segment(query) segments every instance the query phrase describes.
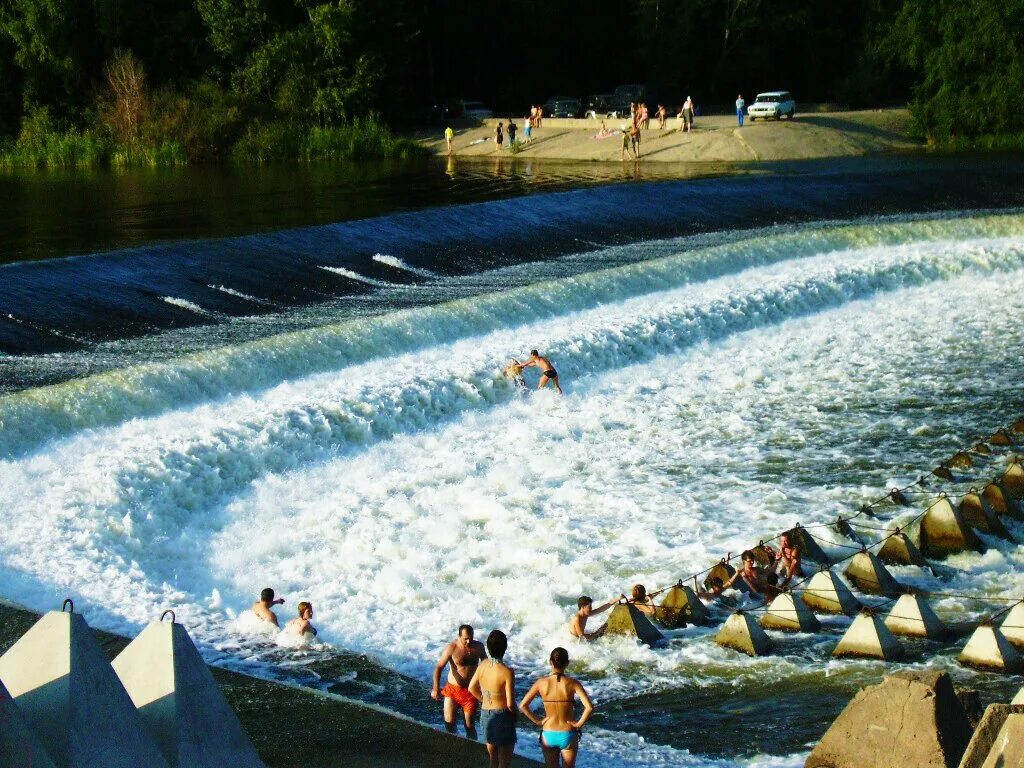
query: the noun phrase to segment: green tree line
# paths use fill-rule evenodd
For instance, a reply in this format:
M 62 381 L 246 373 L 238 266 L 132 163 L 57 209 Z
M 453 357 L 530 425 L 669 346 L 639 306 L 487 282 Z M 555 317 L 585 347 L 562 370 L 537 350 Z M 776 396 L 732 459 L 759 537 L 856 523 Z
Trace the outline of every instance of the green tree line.
M 1022 119 L 1013 99 L 1024 84 L 1021 26 L 1024 21 L 1024 0 L 590 0 L 586 3 L 534 0 L 489 4 L 459 0 L 4 0 L 0 5 L 0 137 L 6 158 L 33 165 L 152 164 L 218 161 L 232 158 L 255 161 L 415 155 L 418 145 L 397 137 L 390 129 L 439 123 L 442 105 L 455 97 L 481 99 L 500 113 L 517 114 L 555 94 L 584 97 L 624 83 L 645 83 L 651 100 L 676 105 L 690 94 L 706 108 L 729 104 L 736 94 L 786 87 L 801 100 L 865 106 L 910 102 L 917 131 L 938 143 L 1020 134 Z

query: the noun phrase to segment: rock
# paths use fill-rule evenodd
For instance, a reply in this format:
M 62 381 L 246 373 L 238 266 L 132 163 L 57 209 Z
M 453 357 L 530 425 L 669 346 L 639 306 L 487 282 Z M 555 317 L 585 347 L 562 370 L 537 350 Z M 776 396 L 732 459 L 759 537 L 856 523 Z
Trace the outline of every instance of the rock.
M 1006 637 L 996 627 L 989 625 L 980 625 L 971 636 L 958 658 L 958 662 L 966 666 L 986 670 L 1004 672 L 1012 674 L 1024 668 L 1024 662 Z
M 920 521 L 920 550 L 927 557 L 942 558 L 949 554 L 955 553 L 970 549 L 980 552 L 985 552 L 984 546 L 956 508 L 953 507 L 948 498 L 943 493 L 928 509 Z
M 688 623 L 700 625 L 706 625 L 709 620 L 707 608 L 691 588 L 683 585 L 677 585 L 667 590 L 657 610 L 656 617 L 666 628 L 678 628 L 685 627 Z
M 806 760 L 805 768 L 955 768 L 964 752 L 971 737 L 971 728 L 947 672 L 899 672 L 886 677 L 882 683 L 862 689 L 833 723 Z
M 915 565 L 921 567 L 925 567 L 927 563 L 923 555 L 907 534 L 897 529 L 893 534 L 887 537 L 879 551 L 877 556 L 883 563 L 899 565 Z
M 730 616 L 716 636 L 715 641 L 718 645 L 745 653 L 751 656 L 759 656 L 769 654 L 774 646 L 771 640 L 750 614 L 738 612 Z
M 607 621 L 606 635 L 624 635 L 636 637 L 642 642 L 649 645 L 653 645 L 664 640 L 664 636 L 658 631 L 645 614 L 631 604 L 620 603 L 614 607 Z
M 892 595 L 899 594 L 906 590 L 892 576 L 876 556 L 870 552 L 865 550 L 856 554 L 849 562 L 844 574 L 860 591 L 871 594 Z
M 1019 650 L 1024 650 L 1024 600 L 1014 606 L 1006 615 L 1000 625 L 1000 630 L 1007 639 Z
M 847 586 L 832 571 L 826 570 L 818 573 L 813 576 L 804 588 L 801 594 L 801 598 L 805 604 L 817 613 L 854 615 L 863 607 Z
M 900 597 L 888 614 L 885 620 L 886 627 L 895 635 L 933 639 L 938 639 L 948 635 L 948 629 L 937 616 L 924 598 L 919 595 L 907 594 Z
M 884 623 L 877 615 L 865 611 L 855 619 L 831 654 L 835 657 L 875 658 L 890 661 L 900 659 L 903 655 L 903 648 Z
M 986 485 L 982 492 L 982 496 L 999 516 L 1008 516 L 1014 519 L 1020 520 L 1024 520 L 1024 511 L 1016 500 L 1009 496 L 1001 483 L 996 482 Z
M 998 766 L 1006 768 L 1024 765 L 1024 706 L 1001 704 L 997 703 L 989 705 L 975 731 L 958 768 L 982 768 Z M 1011 741 L 1016 741 L 1016 750 L 1007 751 Z M 1016 722 L 1010 723 L 1011 718 L 1015 718 Z
M 959 510 L 965 521 L 973 528 L 984 533 L 998 536 L 1009 541 L 1014 540 L 991 506 L 985 498 L 972 488 L 960 501 Z
M 765 629 L 769 629 L 796 632 L 817 632 L 820 628 L 820 623 L 809 608 L 801 601 L 796 600 L 791 592 L 785 592 L 776 596 L 769 606 L 768 611 L 760 618 L 760 624 Z

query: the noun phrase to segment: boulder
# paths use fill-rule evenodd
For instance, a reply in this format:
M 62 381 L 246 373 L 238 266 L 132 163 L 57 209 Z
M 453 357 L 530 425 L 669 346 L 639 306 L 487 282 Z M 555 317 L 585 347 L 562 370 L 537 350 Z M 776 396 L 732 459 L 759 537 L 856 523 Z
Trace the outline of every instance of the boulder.
M 829 570 L 824 570 L 814 575 L 804 588 L 801 594 L 801 600 L 816 613 L 855 615 L 863 607 L 847 586 L 840 580 L 838 576 Z
M 801 601 L 796 600 L 791 592 L 785 592 L 776 596 L 771 603 L 767 611 L 760 619 L 760 623 L 763 628 L 768 629 L 796 632 L 815 632 L 820 629 L 820 623 L 809 608 Z
M 1005 637 L 1019 650 L 1024 650 L 1024 600 L 1013 606 L 1000 623 L 1000 630 Z
M 832 656 L 841 658 L 845 657 L 874 658 L 889 661 L 900 659 L 903 655 L 903 648 L 879 617 L 872 612 L 865 611 L 856 617 L 833 651 Z
M 844 572 L 847 579 L 858 589 L 863 593 L 886 595 L 895 595 L 904 592 L 905 588 L 899 584 L 875 555 L 865 549 L 857 554 L 851 559 Z
M 1024 467 L 1016 460 L 1008 465 L 1001 478 L 1001 483 L 1005 491 L 1009 496 L 1018 501 L 1024 499 Z
M 649 645 L 653 645 L 664 640 L 664 637 L 651 622 L 648 617 L 633 604 L 621 603 L 614 607 L 607 621 L 605 635 L 621 635 L 632 636 Z
M 750 614 L 742 612 L 735 612 L 725 623 L 714 639 L 717 644 L 753 656 L 760 656 L 770 653 L 774 646 L 771 640 Z
M 947 672 L 903 672 L 888 676 L 881 683 L 860 690 L 826 732 L 805 763 L 806 768 L 956 768 L 971 738 L 971 730 Z
M 31 726 L 24 718 L 17 705 L 4 685 L 0 682 L 0 766 L 25 766 L 25 768 L 54 768 L 54 764 L 38 740 Z
M 885 620 L 885 625 L 895 635 L 933 639 L 939 639 L 948 635 L 948 629 L 934 612 L 926 600 L 919 595 L 911 594 L 905 594 L 900 597 L 890 611 Z
M 908 535 L 897 528 L 892 535 L 887 536 L 880 549 L 877 556 L 883 563 L 898 565 L 915 565 L 921 567 L 928 566 L 924 556 Z
M 1001 516 L 1007 516 L 1019 520 L 1024 520 L 1024 511 L 1016 500 L 1009 496 L 1001 483 L 995 482 L 986 485 L 982 492 L 982 496 L 989 504 L 996 513 Z
M 1013 674 L 1019 671 L 1024 671 L 1024 662 L 1007 638 L 995 626 L 982 624 L 978 627 L 972 635 L 958 657 L 958 662 L 966 666 L 985 670 L 1003 672 Z
M 988 706 L 976 728 L 958 768 L 984 768 L 995 748 L 997 756 L 1002 753 L 1003 745 L 1000 738 L 1008 718 L 1012 715 L 1024 716 L 1024 706 L 995 703 Z M 1003 763 L 1007 767 L 1015 765 L 1024 765 L 1024 750 L 1019 755 L 1017 763 Z M 1017 739 L 1024 741 L 1024 730 L 1020 730 L 1016 736 Z
M 956 508 L 943 493 L 928 509 L 920 521 L 920 550 L 926 557 L 942 558 L 950 554 L 966 550 L 985 551 L 984 546 Z
M 709 621 L 708 611 L 706 607 L 696 594 L 690 587 L 679 584 L 666 591 L 657 610 L 656 617 L 666 628 L 681 628 L 689 624 L 706 625 Z
M 965 521 L 973 528 L 984 533 L 994 535 L 1013 542 L 1012 537 L 994 510 L 985 498 L 973 488 L 961 498 L 959 510 Z

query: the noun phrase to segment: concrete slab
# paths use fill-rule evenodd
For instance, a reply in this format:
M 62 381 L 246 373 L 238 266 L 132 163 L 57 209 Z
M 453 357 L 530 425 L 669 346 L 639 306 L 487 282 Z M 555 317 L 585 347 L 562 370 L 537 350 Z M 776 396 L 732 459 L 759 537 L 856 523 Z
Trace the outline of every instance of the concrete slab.
M 1017 520 L 1024 520 L 1024 510 L 1016 500 L 1009 496 L 1000 482 L 994 482 L 985 486 L 982 492 L 983 497 L 998 515 L 1010 517 Z
M 889 572 L 881 562 L 878 557 L 869 551 L 865 550 L 856 554 L 849 562 L 844 572 L 845 576 L 856 588 L 865 593 L 893 596 L 905 592 L 905 587 L 898 582 Z
M 858 613 L 862 606 L 849 588 L 833 572 L 826 570 L 815 574 L 803 589 L 801 593 L 801 599 L 813 612 L 840 615 L 854 615 Z
M 885 618 L 885 625 L 894 635 L 934 639 L 939 639 L 948 635 L 949 630 L 938 617 L 924 598 L 919 595 L 905 594 L 900 597 Z
M 995 703 L 987 707 L 975 731 L 959 764 L 959 768 L 981 768 L 986 762 L 993 750 L 1000 741 L 999 737 L 1008 718 L 1013 714 L 1024 714 L 1024 706 L 1017 706 Z M 1024 739 L 1024 732 L 1019 736 Z
M 1018 711 L 1010 713 L 999 732 L 996 736 L 986 759 L 980 768 L 1019 768 L 1024 765 L 1024 713 Z
M 973 528 L 983 533 L 994 535 L 1013 542 L 1013 538 L 987 500 L 973 488 L 961 498 L 959 505 L 959 510 L 965 521 Z
M 1000 630 L 1007 639 L 1019 650 L 1024 650 L 1024 601 L 1018 603 L 1008 612 L 1000 623 Z
M 943 558 L 947 555 L 967 550 L 984 552 L 985 548 L 971 528 L 946 496 L 942 495 L 932 503 L 920 521 L 920 550 L 927 558 Z
M 606 634 L 632 636 L 649 645 L 655 644 L 664 640 L 664 637 L 643 613 L 633 605 L 620 603 L 614 607 L 607 621 Z
M 151 623 L 114 659 L 112 666 L 136 706 L 145 726 L 171 768 L 217 768 L 228 765 L 238 768 L 265 768 L 238 719 L 227 703 L 184 627 L 172 621 Z
M 769 629 L 794 632 L 817 632 L 821 626 L 820 622 L 806 604 L 796 599 L 791 592 L 785 592 L 775 597 L 770 604 L 767 612 L 763 614 L 760 620 L 760 625 L 765 629 Z
M 902 646 L 889 630 L 879 616 L 872 613 L 864 612 L 857 616 L 833 651 L 832 656 L 839 657 L 874 658 L 889 661 L 898 660 L 904 655 Z
M 927 562 L 922 553 L 906 532 L 898 531 L 887 537 L 879 551 L 877 557 L 884 563 L 898 565 L 913 565 L 926 568 Z
M 998 628 L 990 625 L 980 625 L 971 636 L 957 660 L 962 665 L 984 670 L 1014 674 L 1024 669 L 1024 661 L 1009 641 Z
M 0 682 L 0 766 L 10 766 L 14 768 L 54 768 L 54 764 L 37 738 L 31 726 L 25 719 L 17 705 L 4 685 Z
M 148 737 L 134 705 L 108 662 L 81 614 L 52 611 L 46 614 L 0 658 L 0 677 L 57 768 L 166 768 L 166 764 L 152 740 Z
M 676 585 L 669 589 L 662 598 L 656 617 L 660 623 L 669 628 L 675 628 L 684 627 L 688 624 L 706 625 L 709 621 L 707 608 L 696 594 L 692 588 L 684 585 Z
M 730 616 L 716 636 L 715 641 L 718 645 L 745 653 L 751 656 L 761 656 L 770 653 L 774 646 L 771 640 L 750 614 L 738 612 Z

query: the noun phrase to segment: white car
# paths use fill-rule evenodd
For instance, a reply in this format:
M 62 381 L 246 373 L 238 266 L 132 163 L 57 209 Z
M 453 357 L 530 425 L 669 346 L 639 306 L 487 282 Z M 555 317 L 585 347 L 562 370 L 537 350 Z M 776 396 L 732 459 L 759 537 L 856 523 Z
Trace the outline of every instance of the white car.
M 785 116 L 791 119 L 795 112 L 795 102 L 791 94 L 786 91 L 772 91 L 758 94 L 754 103 L 747 108 L 747 115 L 752 122 L 758 118 L 766 119 L 771 118 L 778 120 Z
M 493 111 L 485 106 L 481 101 L 471 101 L 465 100 L 461 102 L 462 112 L 462 117 L 473 120 L 484 120 L 493 118 Z

